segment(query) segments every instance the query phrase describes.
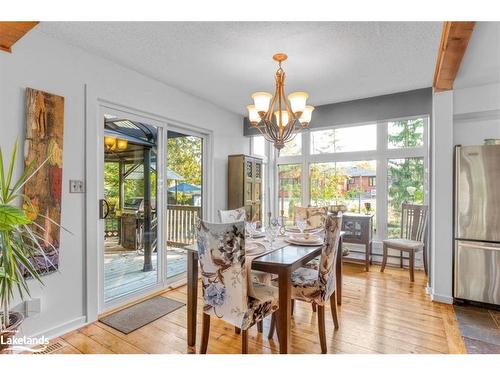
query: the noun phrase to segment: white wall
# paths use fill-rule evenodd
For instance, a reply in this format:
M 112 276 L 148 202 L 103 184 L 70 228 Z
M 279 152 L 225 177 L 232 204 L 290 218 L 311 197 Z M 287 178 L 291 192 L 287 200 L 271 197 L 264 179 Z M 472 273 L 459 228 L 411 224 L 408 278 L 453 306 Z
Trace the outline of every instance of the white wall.
M 469 145 L 478 145 L 483 144 L 485 138 L 496 138 L 500 139 L 500 83 L 493 83 L 491 84 L 459 89 L 454 89 L 454 124 L 453 133 L 454 144 Z
M 433 99 L 433 111 L 431 131 L 431 151 L 432 155 L 431 170 L 431 235 L 430 239 L 431 247 L 431 274 L 430 290 L 432 299 L 439 302 L 452 303 L 452 217 L 453 159 L 453 90 L 434 94 Z
M 62 214 L 62 224 L 72 231 L 73 235 L 61 234 L 60 272 L 44 277 L 45 287 L 33 286 L 33 297 L 41 297 L 42 313 L 27 319 L 22 328 L 24 334 L 30 335 L 44 333 L 50 335 L 55 335 L 81 324 L 85 321 L 86 299 L 84 267 L 85 253 L 85 196 L 81 194 L 69 194 L 68 183 L 70 179 L 85 179 L 85 87 L 86 83 L 101 98 L 129 107 L 213 131 L 214 145 L 214 209 L 226 207 L 227 175 L 226 162 L 227 154 L 248 152 L 248 139 L 243 137 L 242 119 L 239 115 L 228 112 L 212 104 L 84 51 L 42 34 L 35 29 L 14 46 L 12 54 L 0 53 L 0 146 L 5 153 L 9 152 L 16 137 L 23 140 L 25 121 L 25 87 L 31 87 L 65 97 L 65 117 Z M 16 173 L 20 172 L 23 162 L 19 160 Z

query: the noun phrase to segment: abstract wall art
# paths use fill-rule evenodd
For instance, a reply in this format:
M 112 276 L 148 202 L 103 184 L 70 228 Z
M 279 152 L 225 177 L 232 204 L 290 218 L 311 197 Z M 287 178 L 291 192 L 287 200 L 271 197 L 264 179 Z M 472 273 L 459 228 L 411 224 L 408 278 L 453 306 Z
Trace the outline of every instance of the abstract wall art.
M 32 230 L 38 236 L 46 256 L 40 256 L 33 260 L 41 273 L 46 273 L 54 271 L 59 268 L 59 255 L 61 212 L 62 178 L 63 144 L 64 118 L 64 98 L 60 96 L 33 89 L 26 88 L 26 138 L 24 148 L 25 167 L 33 163 L 33 170 L 40 168 L 26 184 L 24 188 L 25 199 L 24 206 L 29 218 L 33 221 Z

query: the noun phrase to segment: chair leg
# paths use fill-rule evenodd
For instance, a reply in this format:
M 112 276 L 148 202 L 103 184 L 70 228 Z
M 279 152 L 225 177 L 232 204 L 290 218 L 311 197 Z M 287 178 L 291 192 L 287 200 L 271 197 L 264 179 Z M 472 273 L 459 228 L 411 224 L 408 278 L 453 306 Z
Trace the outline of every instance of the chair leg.
M 383 258 L 380 272 L 384 272 L 387 262 L 388 252 L 387 245 L 385 244 L 383 244 Z
M 410 281 L 413 282 L 414 282 L 414 268 L 415 258 L 415 254 L 414 250 L 413 250 L 409 252 L 409 263 L 410 277 Z
M 259 333 L 263 333 L 263 322 L 262 320 L 258 322 L 257 323 L 257 329 Z
M 330 299 L 331 311 L 335 329 L 339 329 L 339 325 L 337 309 L 336 292 L 334 291 L 331 296 Z
M 400 251 L 400 268 L 403 268 L 404 266 L 403 255 L 403 251 Z
M 316 303 L 313 302 L 312 305 L 312 311 L 315 313 L 317 311 L 317 307 Z
M 272 313 L 270 326 L 269 330 L 268 339 L 272 339 L 273 338 L 276 327 L 276 312 L 275 312 L 273 313 Z
M 241 329 L 240 328 L 235 326 L 234 331 L 235 329 L 235 334 L 239 334 L 237 335 L 241 334 Z
M 247 354 L 248 352 L 248 330 L 242 330 L 242 336 L 241 334 L 242 344 L 242 354 Z
M 210 328 L 210 315 L 203 313 L 202 328 L 202 336 L 201 340 L 200 353 L 202 354 L 206 354 L 207 352 Z
M 425 247 L 425 245 L 422 249 L 423 253 L 423 259 L 425 275 L 428 276 L 428 272 L 427 255 L 427 251 Z
M 318 314 L 318 328 L 322 355 L 327 353 L 326 340 L 325 317 L 325 309 L 324 305 L 319 305 L 317 306 Z
M 291 313 L 292 317 L 294 315 L 295 305 L 295 301 L 293 298 L 291 301 Z

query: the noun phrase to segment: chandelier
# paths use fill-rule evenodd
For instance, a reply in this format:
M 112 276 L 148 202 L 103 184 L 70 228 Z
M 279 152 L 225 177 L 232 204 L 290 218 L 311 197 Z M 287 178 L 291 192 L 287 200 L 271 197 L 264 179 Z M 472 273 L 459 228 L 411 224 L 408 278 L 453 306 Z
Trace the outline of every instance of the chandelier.
M 278 151 L 282 149 L 286 143 L 292 140 L 300 130 L 308 127 L 314 107 L 306 104 L 309 95 L 305 92 L 294 92 L 286 97 L 284 88 L 285 84 L 285 73 L 281 66 L 283 61 L 287 60 L 287 55 L 283 53 L 278 53 L 273 56 L 274 60 L 278 62 L 278 69 L 275 75 L 275 91 L 274 95 L 266 92 L 257 92 L 252 94 L 253 104 L 247 106 L 250 124 L 253 128 L 257 128 L 267 141 L 272 142 Z

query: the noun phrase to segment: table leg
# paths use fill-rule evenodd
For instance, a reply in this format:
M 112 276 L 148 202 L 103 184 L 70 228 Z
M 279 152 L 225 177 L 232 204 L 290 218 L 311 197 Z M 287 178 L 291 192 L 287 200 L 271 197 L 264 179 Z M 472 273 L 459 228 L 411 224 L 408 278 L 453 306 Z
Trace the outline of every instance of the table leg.
M 343 266 L 342 257 L 343 259 L 342 250 L 342 241 L 343 243 L 342 237 L 340 237 L 338 245 L 339 247 L 337 252 L 336 271 L 336 287 L 337 305 L 341 305 L 342 301 L 342 270 Z
M 286 354 L 290 352 L 291 329 L 291 271 L 288 269 L 282 269 L 279 273 L 278 277 L 279 289 L 279 304 L 278 319 L 279 345 L 281 354 Z
M 187 340 L 188 346 L 195 346 L 196 344 L 197 311 L 197 303 L 198 281 L 198 258 L 196 253 L 192 251 L 188 251 L 187 258 L 187 292 L 188 296 L 187 301 Z

